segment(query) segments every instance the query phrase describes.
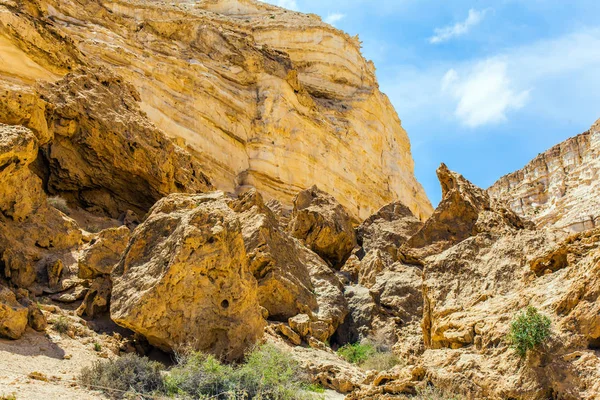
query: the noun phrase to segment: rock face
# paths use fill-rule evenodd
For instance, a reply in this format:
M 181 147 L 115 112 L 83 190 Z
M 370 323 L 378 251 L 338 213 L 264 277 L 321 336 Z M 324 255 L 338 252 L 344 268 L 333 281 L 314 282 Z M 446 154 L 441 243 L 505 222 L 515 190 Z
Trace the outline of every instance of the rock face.
M 221 192 L 211 194 L 190 196 L 174 194 L 159 201 L 152 209 L 146 221 L 135 230 L 122 260 L 112 274 L 113 286 L 111 305 L 111 318 L 117 323 L 145 336 L 151 344 L 167 349 L 188 345 L 232 360 L 240 358 L 244 353 L 262 334 L 264 323 L 258 300 L 256 281 L 250 273 L 240 224 L 236 214 L 227 204 Z
M 551 397 L 594 398 L 597 394 L 598 367 L 600 363 L 594 354 L 598 332 L 597 303 L 598 284 L 597 280 L 598 232 L 590 231 L 565 239 L 563 232 L 546 229 L 534 230 L 496 201 L 490 201 L 484 191 L 475 187 L 459 175 L 442 168 L 439 173 L 445 196 L 431 218 L 417 234 L 406 243 L 403 252 L 414 243 L 418 250 L 427 249 L 432 252 L 422 252 L 424 312 L 423 319 L 423 337 L 426 350 L 418 363 L 423 371 L 423 379 L 450 391 L 474 398 L 507 398 L 538 399 Z M 522 359 L 509 347 L 506 338 L 514 314 L 529 305 L 537 307 L 552 320 L 553 337 L 541 348 Z M 403 378 L 399 375 L 395 378 L 400 384 Z
M 298 253 L 305 250 L 284 232 L 279 229 L 276 217 L 264 204 L 261 196 L 253 189 L 243 195 L 239 200 L 232 203 L 233 209 L 238 213 L 241 220 L 245 247 L 249 260 L 249 269 L 258 282 L 258 295 L 260 304 L 268 310 L 270 318 L 283 321 L 298 314 L 311 311 L 317 308 L 317 302 L 313 285 L 311 281 L 309 270 L 302 262 Z
M 84 248 L 78 261 L 78 273 L 80 278 L 87 279 L 95 278 L 104 275 L 110 275 L 114 267 L 119 261 L 126 248 L 130 235 L 130 230 L 125 226 L 108 229 L 102 231 Z
M 85 207 L 98 207 L 115 219 L 128 208 L 144 214 L 159 198 L 173 192 L 201 192 L 212 188 L 208 178 L 202 173 L 199 165 L 189 154 L 174 144 L 148 121 L 139 109 L 139 95 L 133 87 L 108 71 L 102 70 L 85 70 L 68 75 L 47 90 L 46 95 L 53 108 L 49 123 L 55 139 L 43 149 L 48 161 L 47 180 L 48 190 L 52 193 L 60 193 L 67 198 L 72 197 Z
M 191 183 L 177 175 L 168 163 L 158 170 L 146 169 L 143 160 L 158 155 L 151 148 L 165 143 L 149 125 L 130 119 L 130 113 L 120 111 L 132 104 L 131 96 L 141 100 L 140 106 L 154 124 L 191 152 L 201 168 L 190 167 L 187 171 L 203 171 L 219 189 L 233 191 L 254 185 L 267 199 L 276 198 L 289 207 L 296 192 L 315 184 L 338 198 L 354 217 L 364 218 L 383 205 L 399 198 L 422 220 L 433 211 L 423 190 L 414 178 L 409 139 L 387 97 L 379 91 L 372 64 L 360 55 L 360 42 L 322 22 L 318 17 L 289 11 L 251 0 L 156 3 L 133 1 L 26 1 L 0 4 L 2 44 L 8 57 L 0 68 L 6 87 L 7 106 L 14 114 L 4 123 L 25 124 L 43 136 L 56 127 L 41 124 L 45 102 L 32 94 L 32 81 L 39 79 L 52 83 L 79 66 L 108 67 L 118 78 L 99 81 L 108 83 L 105 96 L 84 96 L 82 106 L 70 106 L 67 90 L 88 93 L 81 80 L 71 79 L 65 88 L 56 123 L 63 128 L 55 148 L 55 170 L 49 186 L 75 194 L 113 213 L 116 203 L 139 203 L 148 208 L 157 196 L 171 191 L 167 185 Z M 125 167 L 134 160 L 129 182 L 120 175 L 109 181 L 100 167 L 97 172 L 83 169 L 109 161 Z M 114 115 L 114 130 L 101 121 L 76 117 L 77 110 L 86 104 L 91 114 L 106 112 Z M 114 149 L 115 133 L 132 136 L 128 144 Z M 135 86 L 139 96 L 126 85 L 116 93 L 114 88 L 117 79 Z M 131 133 L 139 128 L 151 139 L 146 142 Z M 137 186 L 154 178 L 164 185 Z M 150 194 L 145 203 L 137 193 L 143 189 Z M 98 139 L 108 146 L 99 153 Z M 81 141 L 68 140 L 78 134 Z M 77 150 L 77 160 L 69 150 Z M 23 97 L 14 95 L 17 89 Z
M 290 233 L 295 237 L 301 240 L 310 248 L 333 266 L 341 267 L 356 244 L 356 236 L 350 217 L 342 205 L 337 202 L 335 198 L 313 186 L 309 189 L 301 192 L 294 198 L 294 207 L 289 227 Z
M 0 337 L 12 339 L 19 339 L 25 331 L 28 324 L 28 309 L 17 302 L 15 294 L 10 290 L 4 286 L 0 286 Z
M 491 195 L 503 200 L 518 214 L 532 220 L 539 226 L 552 226 L 578 232 L 598 226 L 598 209 L 600 205 L 600 186 L 598 176 L 600 169 L 599 159 L 600 147 L 600 119 L 590 130 L 557 145 L 538 156 L 522 169 L 503 177 L 487 190 Z
M 503 204 L 491 197 L 484 191 L 476 187 L 459 174 L 451 171 L 443 164 L 436 170 L 442 189 L 442 200 L 432 215 L 418 232 L 407 241 L 407 248 L 418 249 L 421 255 L 433 254 L 438 253 L 480 232 L 492 231 L 497 232 L 503 232 L 507 230 L 529 228 L 533 226 L 527 221 L 523 220 Z
M 423 314 L 422 280 L 422 265 L 407 259 L 400 250 L 406 241 L 418 231 L 423 225 L 406 206 L 399 202 L 394 202 L 384 207 L 363 222 L 357 229 L 358 244 L 341 271 L 348 275 L 350 282 L 344 292 L 348 302 L 349 315 L 334 336 L 334 341 L 341 344 L 358 342 L 367 339 L 386 347 L 394 346 L 395 352 L 405 360 L 423 351 L 420 323 Z

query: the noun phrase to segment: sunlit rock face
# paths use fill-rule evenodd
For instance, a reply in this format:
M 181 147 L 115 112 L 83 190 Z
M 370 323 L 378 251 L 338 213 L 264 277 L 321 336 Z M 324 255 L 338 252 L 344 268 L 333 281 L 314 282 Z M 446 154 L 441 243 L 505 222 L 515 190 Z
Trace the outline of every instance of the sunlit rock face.
M 600 169 L 600 119 L 586 132 L 565 141 L 539 155 L 522 169 L 501 178 L 488 191 L 492 196 L 505 200 L 515 212 L 536 222 L 538 226 L 553 226 L 578 232 L 599 226 L 600 220 L 598 211 L 600 204 L 600 181 L 598 177 Z
M 139 91 L 142 108 L 154 124 L 193 154 L 216 187 L 228 191 L 238 191 L 254 185 L 267 199 L 276 198 L 289 207 L 296 193 L 315 184 L 338 199 L 354 217 L 365 218 L 387 203 L 400 199 L 418 217 L 423 219 L 431 214 L 432 208 L 422 188 L 415 178 L 409 140 L 388 98 L 379 91 L 373 64 L 362 57 L 358 40 L 322 22 L 319 17 L 286 10 L 251 0 L 228 0 L 191 2 L 91 1 L 44 1 L 37 3 L 0 2 L 0 47 L 10 60 L 0 66 L 0 76 L 14 84 L 26 86 L 39 79 L 53 82 L 80 65 L 102 65 L 113 70 Z

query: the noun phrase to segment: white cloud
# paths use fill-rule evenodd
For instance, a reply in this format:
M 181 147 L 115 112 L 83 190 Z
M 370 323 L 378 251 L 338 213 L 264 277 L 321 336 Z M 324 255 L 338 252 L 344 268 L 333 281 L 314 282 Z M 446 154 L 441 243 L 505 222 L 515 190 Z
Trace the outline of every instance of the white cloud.
M 345 14 L 337 13 L 332 13 L 334 14 L 330 14 L 323 20 L 327 23 L 331 25 L 335 25 L 338 22 L 345 18 L 346 16 Z
M 555 120 L 559 122 L 568 119 L 590 119 L 589 114 L 596 119 L 600 102 L 600 52 L 594 50 L 600 48 L 600 28 L 582 28 L 577 31 L 550 39 L 537 41 L 526 45 L 507 49 L 491 57 L 467 60 L 457 63 L 441 63 L 431 62 L 424 68 L 418 65 L 396 65 L 393 74 L 379 71 L 382 89 L 388 93 L 400 116 L 410 120 L 412 124 L 429 125 L 432 119 L 454 120 L 466 126 L 479 127 L 500 123 L 510 119 L 516 112 L 529 118 L 548 121 Z
M 434 29 L 435 35 L 429 39 L 429 43 L 436 44 L 441 43 L 449 40 L 453 38 L 467 34 L 471 28 L 479 24 L 484 18 L 487 10 L 478 11 L 474 9 L 470 9 L 466 20 L 455 24 L 454 25 L 441 28 Z
M 293 10 L 297 11 L 298 9 L 297 1 L 295 0 L 260 0 L 266 3 L 268 3 L 281 7 L 291 10 Z
M 454 69 L 450 69 L 444 76 L 442 80 L 442 91 L 448 93 L 456 99 L 457 103 L 455 114 L 462 123 L 470 127 L 477 127 L 483 125 L 500 122 L 506 120 L 506 112 L 510 110 L 517 110 L 523 107 L 529 98 L 529 91 L 515 88 L 507 73 L 507 62 L 495 58 L 476 63 L 462 78 Z

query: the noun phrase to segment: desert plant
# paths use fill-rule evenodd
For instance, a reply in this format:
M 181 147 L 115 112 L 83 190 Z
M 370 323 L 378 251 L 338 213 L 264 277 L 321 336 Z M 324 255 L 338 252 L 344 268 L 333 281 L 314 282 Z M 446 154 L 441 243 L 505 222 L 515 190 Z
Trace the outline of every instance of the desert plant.
M 347 344 L 343 346 L 337 350 L 337 354 L 344 359 L 349 362 L 355 364 L 360 364 L 362 363 L 377 352 L 376 348 L 370 343 L 365 343 L 355 342 L 357 343 Z
M 245 362 L 237 366 L 224 365 L 215 358 L 201 353 L 191 353 L 179 357 L 178 364 L 165 377 L 165 387 L 168 394 L 200 399 L 210 396 L 215 399 L 252 399 L 295 400 L 310 398 L 305 392 L 306 384 L 301 379 L 297 363 L 288 355 L 278 350 L 274 345 L 262 345 L 251 351 L 246 357 Z
M 425 386 L 427 387 L 417 390 L 417 395 L 409 398 L 415 400 L 460 400 L 461 397 L 454 395 L 449 394 L 446 392 L 440 389 L 430 385 Z
M 232 378 L 234 371 L 231 366 L 224 365 L 213 356 L 207 355 L 200 353 L 191 353 L 178 357 L 178 365 L 169 371 L 168 375 L 165 376 L 165 388 L 168 394 L 175 395 L 186 395 L 195 398 L 200 398 L 201 395 L 216 395 L 228 393 L 233 393 L 235 390 L 235 385 Z
M 100 352 L 102 349 L 102 347 L 100 343 L 96 342 L 93 345 L 94 349 L 96 352 Z
M 69 331 L 71 327 L 71 323 L 69 319 L 65 316 L 60 316 L 52 322 L 53 329 L 60 333 L 65 333 Z
M 523 311 L 517 314 L 511 323 L 507 339 L 511 346 L 522 357 L 526 356 L 527 351 L 535 348 L 542 344 L 550 337 L 551 331 L 551 322 L 549 318 L 541 313 L 533 306 L 529 306 Z
M 290 355 L 281 351 L 273 345 L 264 345 L 256 348 L 247 355 L 245 363 L 238 369 L 237 374 L 241 388 L 250 398 L 278 399 L 283 400 L 300 398 L 302 382 L 300 378 L 300 371 L 298 363 L 292 359 Z
M 364 361 L 359 364 L 360 367 L 366 370 L 386 371 L 401 363 L 397 356 L 390 351 L 381 351 L 377 350 L 374 354 L 369 355 Z
M 59 196 L 55 196 L 47 198 L 47 203 L 51 206 L 59 210 L 65 214 L 69 215 L 70 211 L 70 209 L 65 199 L 64 199 Z
M 98 389 L 114 399 L 124 398 L 127 393 L 144 394 L 150 394 L 163 391 L 164 386 L 161 371 L 163 367 L 160 363 L 151 361 L 147 358 L 138 356 L 134 354 L 128 354 L 115 360 L 99 361 L 95 362 L 91 367 L 84 368 L 79 376 L 79 380 L 82 386 L 92 389 Z

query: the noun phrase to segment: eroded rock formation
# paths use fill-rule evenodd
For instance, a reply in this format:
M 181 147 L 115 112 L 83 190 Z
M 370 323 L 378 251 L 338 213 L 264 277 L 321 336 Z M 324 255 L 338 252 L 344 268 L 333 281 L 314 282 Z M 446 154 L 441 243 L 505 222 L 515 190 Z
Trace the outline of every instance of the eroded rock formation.
M 339 199 L 353 216 L 364 218 L 386 203 L 400 198 L 419 218 L 427 218 L 432 209 L 421 186 L 415 181 L 409 141 L 388 98 L 379 91 L 372 64 L 361 57 L 359 41 L 322 22 L 318 17 L 285 10 L 252 0 L 155 3 L 132 1 L 50 1 L 3 2 L 0 6 L 2 47 L 9 57 L 0 67 L 0 74 L 30 92 L 29 86 L 36 78 L 52 82 L 80 65 L 109 67 L 124 82 L 132 84 L 139 93 L 140 105 L 154 124 L 189 150 L 218 188 L 231 191 L 253 185 L 268 198 L 276 198 L 289 206 L 298 191 L 316 184 Z M 119 101 L 129 104 L 126 85 L 125 99 L 100 97 L 100 106 L 90 108 L 115 113 L 115 124 L 127 122 L 127 113 L 121 118 Z M 123 162 L 135 151 L 139 168 L 147 148 L 135 136 L 128 147 L 117 150 L 123 152 Z M 29 114 L 18 122 L 37 122 L 41 105 L 34 95 L 27 98 Z M 97 121 L 76 121 L 80 125 L 100 128 L 98 134 L 110 143 L 110 138 Z M 86 188 L 87 200 L 92 199 L 92 188 Z M 121 195 L 122 185 L 112 195 Z M 87 162 L 95 160 L 82 153 Z M 151 129 L 145 126 L 147 133 L 155 136 Z M 85 88 L 76 88 L 79 93 L 86 92 Z M 105 109 L 116 105 L 114 112 Z
M 600 168 L 599 162 L 600 142 L 600 119 L 588 131 L 561 143 L 539 155 L 523 168 L 503 177 L 487 190 L 491 195 L 503 200 L 518 214 L 532 220 L 539 226 L 551 226 L 568 229 L 573 232 L 579 232 L 598 226 L 598 209 L 600 205 L 600 186 L 598 176 Z
M 175 194 L 160 200 L 152 209 L 146 221 L 135 230 L 121 261 L 112 274 L 113 286 L 110 310 L 112 319 L 119 324 L 143 335 L 151 344 L 169 350 L 187 346 L 219 355 L 231 360 L 239 359 L 262 335 L 264 323 L 258 300 L 257 284 L 250 272 L 239 219 L 224 199 L 224 193 L 216 192 L 211 194 L 190 196 Z

